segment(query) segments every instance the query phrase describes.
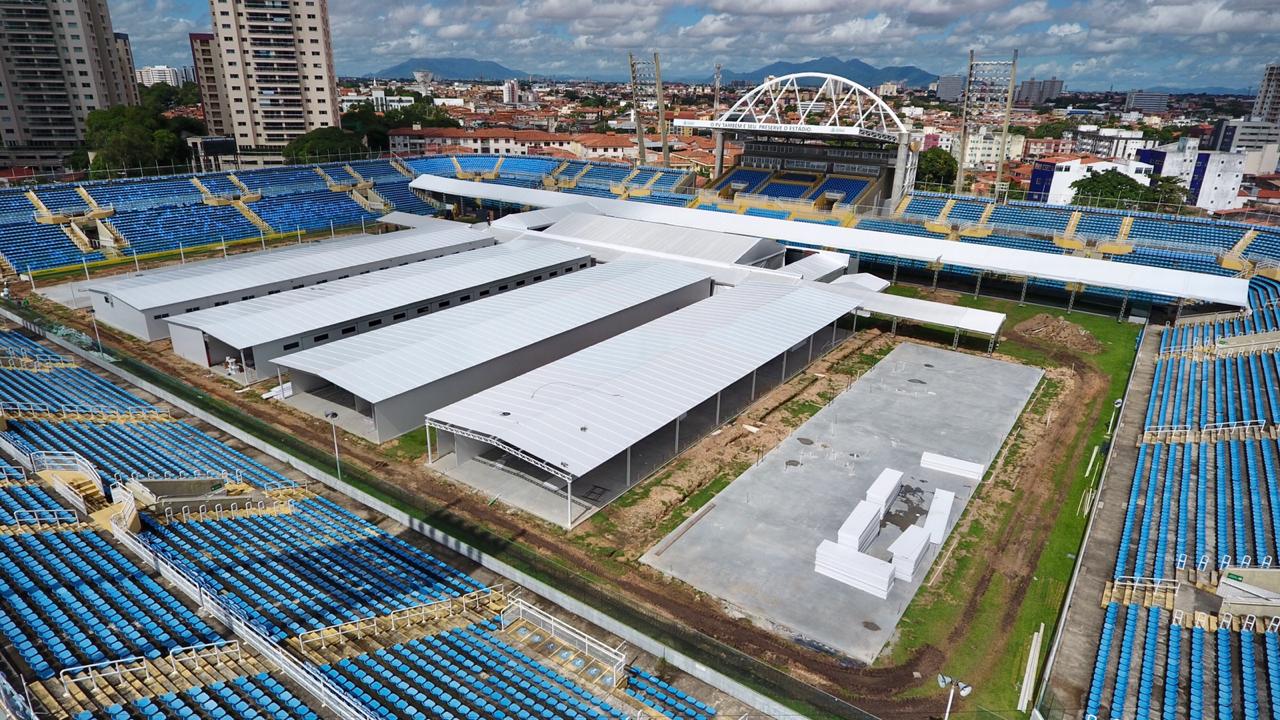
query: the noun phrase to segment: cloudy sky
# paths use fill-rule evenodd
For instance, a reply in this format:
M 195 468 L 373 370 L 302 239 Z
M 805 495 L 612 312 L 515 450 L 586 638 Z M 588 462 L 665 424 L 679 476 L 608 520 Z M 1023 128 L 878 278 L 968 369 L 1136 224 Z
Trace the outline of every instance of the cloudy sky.
M 1280 0 L 702 0 L 694 3 L 677 0 L 477 0 L 329 0 L 337 68 L 344 76 L 372 72 L 413 57 L 455 56 L 494 60 L 517 70 L 545 74 L 616 76 L 624 74 L 626 51 L 660 51 L 667 76 L 710 76 L 715 61 L 740 72 L 778 60 L 803 60 L 819 56 L 856 57 L 874 65 L 916 65 L 936 74 L 961 70 L 969 47 L 996 58 L 1020 48 L 1020 78 L 1058 76 L 1079 89 L 1222 86 L 1254 87 L 1265 63 L 1280 60 Z M 209 29 L 208 0 L 109 0 L 115 30 L 130 33 L 139 65 L 191 63 L 186 34 Z

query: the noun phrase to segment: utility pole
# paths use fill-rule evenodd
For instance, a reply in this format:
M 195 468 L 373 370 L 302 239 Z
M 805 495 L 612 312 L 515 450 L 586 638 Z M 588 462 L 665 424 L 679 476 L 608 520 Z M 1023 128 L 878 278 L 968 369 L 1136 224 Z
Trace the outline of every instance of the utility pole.
M 1014 98 L 1018 52 L 1015 47 L 1010 65 L 1000 146 L 1000 151 L 997 157 L 997 165 L 996 176 L 993 188 L 993 198 L 998 200 L 1003 174 L 1003 166 L 1007 152 L 1009 129 Z M 1006 193 L 1006 201 L 1009 194 Z

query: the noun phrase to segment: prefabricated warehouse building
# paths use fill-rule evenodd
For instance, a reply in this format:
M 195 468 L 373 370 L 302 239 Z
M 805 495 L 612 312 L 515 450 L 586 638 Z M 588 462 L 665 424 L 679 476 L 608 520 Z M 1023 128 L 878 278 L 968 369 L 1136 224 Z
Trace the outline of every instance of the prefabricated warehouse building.
M 246 383 L 278 376 L 274 358 L 394 324 L 590 267 L 593 261 L 588 253 L 563 244 L 529 239 L 508 242 L 441 257 L 180 315 L 168 319 L 174 353 L 204 367 L 214 367 L 230 357 L 238 360 L 244 370 L 231 376 Z
M 423 227 L 376 235 L 360 235 L 235 255 L 227 258 L 194 262 L 119 278 L 106 279 L 91 283 L 87 289 L 97 319 L 149 342 L 169 337 L 167 318 L 173 316 L 423 260 L 494 244 L 496 240 L 486 231 L 472 230 L 467 224 L 444 221 Z
M 335 424 L 379 444 L 423 426 L 423 414 L 710 296 L 714 285 L 710 275 L 683 265 L 650 260 L 627 259 L 593 267 L 384 328 L 277 358 L 274 363 L 289 371 L 293 395 L 286 401 L 312 414 L 336 413 Z
M 438 446 L 429 452 L 429 460 L 456 479 L 515 504 L 547 520 L 571 527 L 661 466 L 775 386 L 807 367 L 810 361 L 849 334 L 858 301 L 844 294 L 806 286 L 754 281 L 718 291 L 712 297 L 426 414 L 428 426 L 436 428 Z

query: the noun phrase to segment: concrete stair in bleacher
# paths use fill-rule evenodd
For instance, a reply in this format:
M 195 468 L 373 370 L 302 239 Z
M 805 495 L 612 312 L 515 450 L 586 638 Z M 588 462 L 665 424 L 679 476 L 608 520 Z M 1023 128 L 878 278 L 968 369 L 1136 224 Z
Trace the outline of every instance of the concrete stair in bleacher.
M 948 198 L 945 202 L 938 215 L 936 220 L 941 223 L 946 221 L 950 212 L 954 207 L 957 201 L 953 198 Z
M 1116 242 L 1127 242 L 1129 233 L 1132 227 L 1134 220 L 1134 216 L 1126 216 L 1122 219 L 1116 238 Z
M 169 657 L 145 658 L 115 666 L 119 671 L 106 676 L 87 672 L 77 675 L 78 682 L 66 682 L 56 678 L 29 685 L 33 699 L 55 717 L 71 717 L 86 711 L 97 714 L 110 706 L 125 706 L 141 698 L 152 698 L 169 693 L 181 694 L 194 687 L 230 681 L 238 677 L 272 671 L 269 667 L 255 655 L 240 651 L 219 653 L 213 657 L 191 657 L 172 663 Z
M 248 206 L 243 200 L 236 200 L 230 203 L 249 221 L 265 233 L 274 233 L 275 231 L 270 225 L 253 211 Z
M 392 156 L 389 160 L 390 165 L 399 172 L 409 178 L 416 178 L 418 174 L 416 173 L 410 168 L 398 157 Z
M 77 224 L 73 223 L 65 223 L 60 225 L 64 233 L 77 247 L 83 253 L 89 253 L 95 251 L 89 238 Z
M 904 213 L 906 208 L 910 203 L 912 195 L 908 194 L 904 194 L 899 204 L 893 212 L 893 217 L 900 218 Z

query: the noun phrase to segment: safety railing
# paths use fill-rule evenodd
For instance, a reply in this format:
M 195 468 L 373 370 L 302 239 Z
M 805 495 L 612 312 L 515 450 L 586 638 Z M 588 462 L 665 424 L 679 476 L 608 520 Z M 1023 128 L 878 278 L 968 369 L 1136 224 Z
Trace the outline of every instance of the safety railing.
M 130 406 L 114 406 L 87 404 L 57 404 L 37 402 L 2 401 L 0 405 L 0 410 L 6 414 L 16 416 L 40 414 L 51 414 L 65 417 L 72 415 L 112 418 L 125 418 L 143 416 L 163 416 L 169 414 L 166 409 L 146 405 Z
M 361 635 L 382 630 L 394 630 L 407 625 L 438 620 L 482 608 L 485 604 L 505 601 L 507 597 L 504 586 L 493 586 L 465 594 L 400 609 L 386 615 L 366 617 L 309 631 L 298 636 L 298 642 L 304 648 L 317 643 L 324 647 L 329 641 L 351 635 Z
M 242 650 L 239 642 L 235 640 L 219 640 L 214 642 L 174 648 L 170 651 L 166 659 L 173 672 L 179 672 L 179 666 L 190 666 L 202 663 L 219 665 L 228 660 L 238 661 L 242 659 Z
M 69 451 L 37 451 L 30 453 L 29 459 L 34 473 L 47 470 L 60 471 L 72 471 L 79 472 L 88 476 L 100 484 L 101 478 L 95 467 L 86 459 L 78 453 Z
M 11 674 L 0 673 L 0 714 L 17 720 L 36 720 L 36 716 L 28 697 L 23 692 L 19 692 L 9 681 L 9 677 L 20 677 L 16 672 Z
M 193 509 L 187 505 L 183 505 L 176 513 L 172 506 L 166 507 L 164 511 L 165 522 L 173 522 L 179 520 L 183 522 L 198 521 L 204 521 L 208 519 L 222 519 L 229 516 L 234 517 L 245 511 L 256 511 L 264 515 L 268 510 L 281 513 L 292 512 L 294 503 L 291 499 L 266 501 L 262 500 L 253 501 L 249 500 L 241 503 L 235 502 L 230 503 L 225 506 L 221 503 L 216 503 L 211 507 L 206 503 L 200 505 Z
M 624 643 L 611 647 L 572 626 L 537 608 L 521 598 L 511 598 L 509 603 L 500 616 L 504 628 L 518 621 L 523 620 L 541 629 L 553 638 L 608 667 L 616 687 L 624 681 L 626 675 L 623 671 L 625 664 Z
M 12 512 L 11 517 L 14 524 L 53 524 L 74 523 L 78 521 L 77 515 L 72 511 L 64 509 L 20 509 Z
M 152 669 L 144 657 L 132 657 L 66 668 L 59 673 L 58 678 L 63 687 L 64 695 L 70 696 L 72 685 L 88 684 L 96 690 L 100 682 L 109 682 L 112 678 L 140 673 L 145 679 L 150 679 Z

